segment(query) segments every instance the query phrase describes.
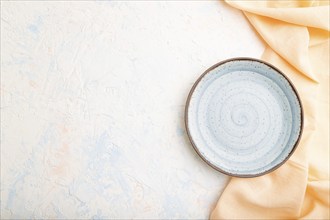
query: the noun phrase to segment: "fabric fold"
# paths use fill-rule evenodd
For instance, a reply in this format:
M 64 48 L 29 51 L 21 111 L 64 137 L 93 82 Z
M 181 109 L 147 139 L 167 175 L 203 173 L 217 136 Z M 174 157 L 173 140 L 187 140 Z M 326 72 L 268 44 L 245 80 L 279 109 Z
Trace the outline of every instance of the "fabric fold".
M 298 0 L 294 1 L 290 0 L 286 1 L 259 1 L 261 0 L 253 1 L 229 1 L 225 1 L 232 6 L 241 10 L 247 12 L 280 20 L 286 22 L 298 25 L 303 26 L 318 28 L 325 30 L 330 30 L 329 21 L 329 1 L 325 0 L 317 1 L 302 1 Z M 298 7 L 300 6 L 313 6 L 311 7 Z
M 315 75 L 312 71 L 310 66 L 308 54 L 309 38 L 309 33 L 307 27 L 299 26 L 266 17 L 262 17 L 246 12 L 245 13 L 246 16 L 267 44 L 275 51 L 285 59 L 292 65 L 308 77 L 317 82 L 317 79 Z M 290 47 L 290 50 L 286 49 Z

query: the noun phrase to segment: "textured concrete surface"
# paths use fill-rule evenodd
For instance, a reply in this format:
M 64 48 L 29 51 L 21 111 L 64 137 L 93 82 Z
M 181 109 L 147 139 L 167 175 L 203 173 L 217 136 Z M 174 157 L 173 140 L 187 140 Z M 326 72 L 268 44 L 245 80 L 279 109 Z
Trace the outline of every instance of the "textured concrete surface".
M 193 83 L 206 68 L 223 59 L 238 56 L 260 57 L 264 47 L 241 13 L 218 1 L 155 1 L 151 2 L 137 1 L 83 2 L 43 1 L 1 1 L 1 218 L 85 219 L 126 218 L 207 218 L 228 179 L 205 164 L 195 153 L 186 136 L 183 120 L 185 100 Z

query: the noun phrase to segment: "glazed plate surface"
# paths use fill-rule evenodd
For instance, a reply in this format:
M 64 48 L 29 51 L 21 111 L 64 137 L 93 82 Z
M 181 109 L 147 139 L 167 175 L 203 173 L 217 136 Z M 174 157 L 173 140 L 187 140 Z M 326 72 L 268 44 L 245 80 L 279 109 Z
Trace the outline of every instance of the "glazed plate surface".
M 275 67 L 262 61 L 250 58 L 237 58 L 224 61 L 215 65 L 206 71 L 195 83 L 190 93 L 187 101 L 185 119 L 187 132 L 191 142 L 198 154 L 212 167 L 228 175 L 242 177 L 251 177 L 263 175 L 277 168 L 289 158 L 298 144 L 302 132 L 303 118 L 302 109 L 299 97 L 295 89 L 288 79 Z

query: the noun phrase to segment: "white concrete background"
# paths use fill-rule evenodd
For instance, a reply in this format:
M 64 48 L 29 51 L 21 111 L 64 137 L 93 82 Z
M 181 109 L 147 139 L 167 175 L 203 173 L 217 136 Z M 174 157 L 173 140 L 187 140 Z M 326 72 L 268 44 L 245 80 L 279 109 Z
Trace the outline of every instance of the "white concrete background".
M 186 136 L 183 119 L 185 101 L 192 84 L 205 69 L 223 59 L 238 56 L 260 57 L 264 47 L 241 12 L 217 1 L 113 1 L 107 2 L 1 1 L 1 218 L 87 219 L 126 218 L 190 218 L 207 219 L 228 179 L 205 164 L 195 153 Z

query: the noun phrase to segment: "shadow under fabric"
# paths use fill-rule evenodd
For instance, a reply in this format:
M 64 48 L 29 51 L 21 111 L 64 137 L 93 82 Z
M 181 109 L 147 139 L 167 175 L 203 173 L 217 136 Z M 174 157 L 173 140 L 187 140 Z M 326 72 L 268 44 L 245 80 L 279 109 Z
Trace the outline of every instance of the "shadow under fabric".
M 245 179 L 237 178 L 232 178 L 220 198 L 210 217 L 212 219 L 330 219 L 329 184 L 329 64 L 330 60 L 329 35 L 329 16 L 330 10 L 329 1 L 227 1 L 231 6 L 243 11 L 245 15 L 263 40 L 267 46 L 263 54 L 262 59 L 274 65 L 284 72 L 293 83 L 298 91 L 301 99 L 304 111 L 304 127 L 302 137 L 296 151 L 288 161 L 277 170 L 261 177 Z

